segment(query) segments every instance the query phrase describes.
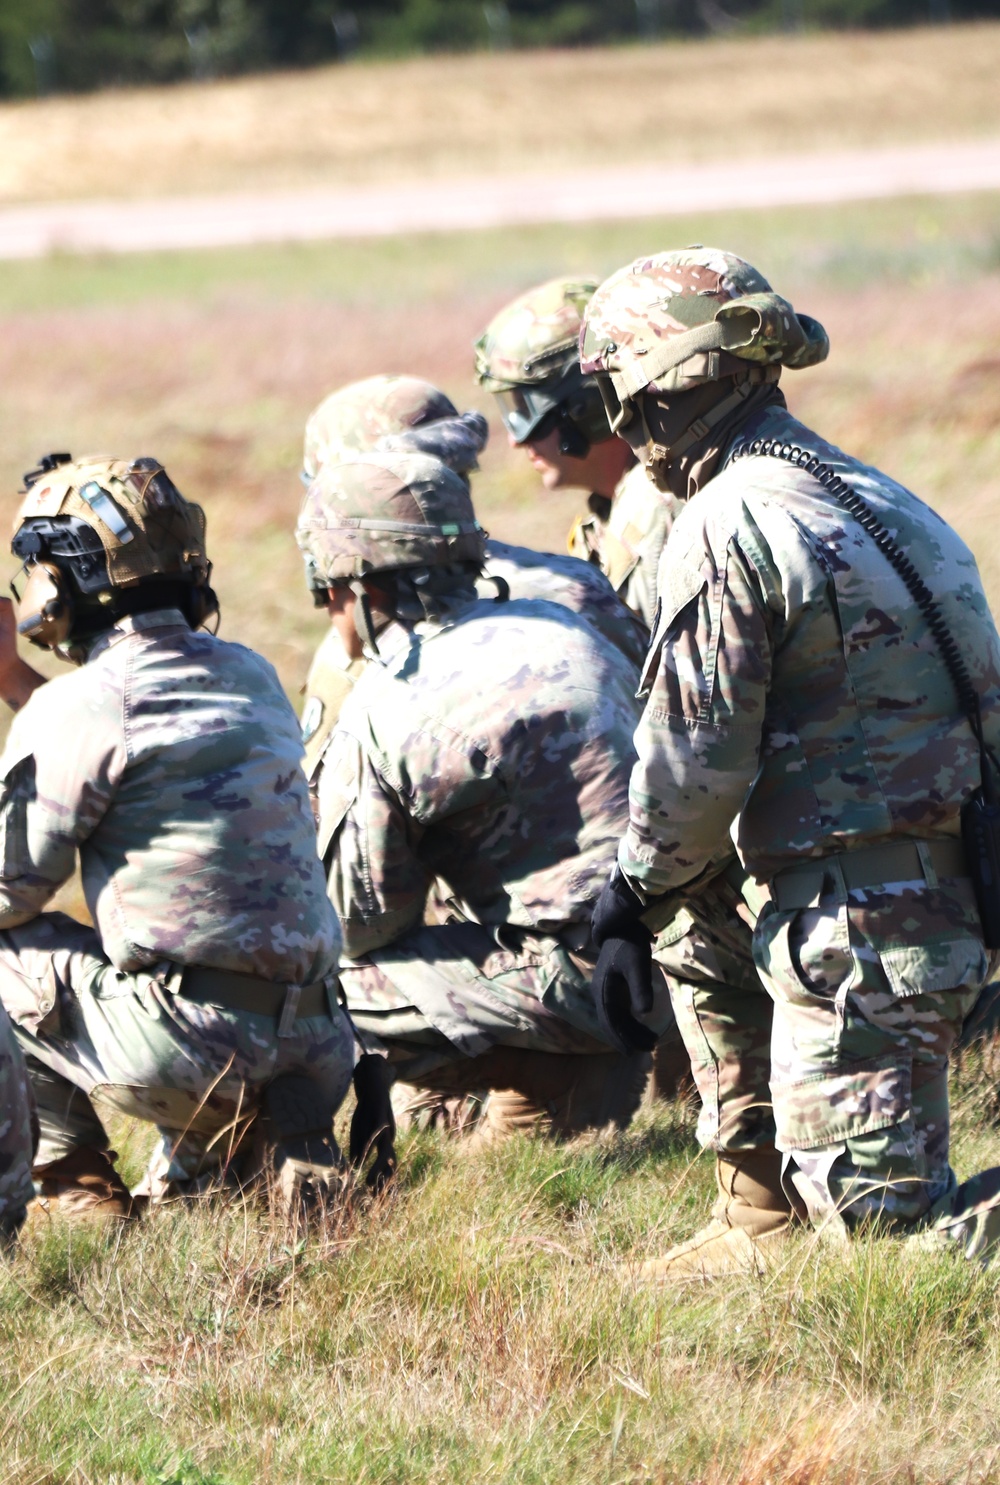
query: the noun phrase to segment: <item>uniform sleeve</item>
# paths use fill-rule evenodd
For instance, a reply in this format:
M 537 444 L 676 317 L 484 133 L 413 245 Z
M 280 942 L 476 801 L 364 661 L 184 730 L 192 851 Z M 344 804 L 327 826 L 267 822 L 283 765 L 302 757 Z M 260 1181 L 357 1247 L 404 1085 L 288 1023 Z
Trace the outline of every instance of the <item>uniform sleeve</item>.
M 724 845 L 756 772 L 773 654 L 773 612 L 756 564 L 733 536 L 716 541 L 703 531 L 698 542 L 668 543 L 660 569 L 661 621 L 646 662 L 643 683 L 649 697 L 635 737 L 638 758 L 630 782 L 630 822 L 619 850 L 620 867 L 642 894 L 649 896 L 673 890 L 695 879 Z
M 56 681 L 40 689 L 14 721 L 0 764 L 0 928 L 12 927 L 34 918 L 75 869 L 78 847 L 99 824 L 114 797 L 125 762 L 120 690 L 115 696 L 95 687 L 93 695 L 85 699 L 79 686 L 64 688 Z
M 422 920 L 429 881 L 417 854 L 422 829 L 406 812 L 398 792 L 382 777 L 357 738 L 346 730 L 335 731 L 322 761 L 317 794 L 319 813 L 319 846 L 327 876 L 328 892 L 341 921 L 345 955 L 354 958 L 383 946 Z

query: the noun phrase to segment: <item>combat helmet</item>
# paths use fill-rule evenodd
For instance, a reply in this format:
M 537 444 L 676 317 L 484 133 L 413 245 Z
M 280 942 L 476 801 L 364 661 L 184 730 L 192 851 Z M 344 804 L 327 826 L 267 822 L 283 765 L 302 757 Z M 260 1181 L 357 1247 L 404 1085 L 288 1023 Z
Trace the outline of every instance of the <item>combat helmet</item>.
M 598 285 L 593 279 L 558 278 L 544 283 L 513 301 L 497 314 L 475 344 L 475 373 L 478 381 L 495 395 L 504 424 L 516 444 L 540 439 L 557 430 L 562 454 L 584 459 L 592 444 L 605 441 L 612 436 L 598 387 L 592 378 L 582 373 L 578 358 L 579 339 L 585 307 Z
M 802 368 L 824 361 L 830 348 L 826 332 L 818 322 L 795 311 L 748 262 L 726 251 L 698 246 L 638 259 L 599 286 L 587 307 L 579 341 L 582 370 L 597 377 L 612 429 L 623 433 L 641 410 L 636 403 L 645 391 L 671 395 L 730 377 L 736 384 L 733 396 L 720 403 L 715 422 L 740 400 L 748 383 L 778 379 L 781 367 Z
M 375 450 L 422 452 L 434 455 L 463 477 L 477 468 L 477 458 L 488 440 L 488 425 L 481 413 L 473 411 L 460 414 L 445 393 L 421 378 L 403 375 L 376 375 L 344 386 L 326 397 L 310 416 L 306 423 L 302 479 L 307 486 L 325 465 Z
M 377 452 L 322 467 L 308 490 L 297 524 L 296 538 L 317 581 L 327 588 L 348 585 L 359 599 L 359 634 L 377 651 L 364 578 L 374 577 L 393 617 L 408 623 L 438 616 L 449 597 L 461 592 L 474 597 L 473 583 L 484 562 L 486 535 L 476 518 L 467 484 L 440 460 L 421 453 Z
M 184 499 L 156 458 L 144 457 L 129 461 L 97 456 L 74 460 L 67 454 L 49 454 L 24 476 L 24 497 L 13 522 L 11 548 L 24 564 L 11 586 L 14 593 L 19 632 L 35 644 L 82 660 L 80 642 L 110 627 L 121 615 L 163 607 L 180 607 L 193 628 L 218 612 L 218 602 L 209 582 L 212 569 L 205 552 L 205 516 L 202 508 Z

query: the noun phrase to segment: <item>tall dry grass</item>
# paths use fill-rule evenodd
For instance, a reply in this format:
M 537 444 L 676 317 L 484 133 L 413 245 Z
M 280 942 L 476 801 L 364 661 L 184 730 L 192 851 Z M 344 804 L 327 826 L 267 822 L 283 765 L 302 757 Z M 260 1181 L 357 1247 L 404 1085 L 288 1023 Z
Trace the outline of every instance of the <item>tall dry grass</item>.
M 630 161 L 669 162 L 976 136 L 1000 132 L 1000 23 L 888 32 L 681 42 L 643 47 L 426 58 L 403 62 L 362 62 L 298 73 L 149 90 L 114 90 L 88 97 L 0 105 L 0 200 L 18 201 L 320 186 L 468 174 L 572 169 Z

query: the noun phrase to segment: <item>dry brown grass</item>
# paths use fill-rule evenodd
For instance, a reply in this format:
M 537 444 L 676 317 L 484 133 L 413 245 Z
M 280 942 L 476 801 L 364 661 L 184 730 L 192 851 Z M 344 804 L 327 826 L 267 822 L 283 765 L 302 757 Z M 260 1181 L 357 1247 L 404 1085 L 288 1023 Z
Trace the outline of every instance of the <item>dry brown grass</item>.
M 717 40 L 604 50 L 555 51 L 358 63 L 306 72 L 142 91 L 116 90 L 93 96 L 4 104 L 0 110 L 0 200 L 13 201 L 303 187 L 522 170 L 539 171 L 643 161 L 668 162 L 984 135 L 1000 131 L 1000 22 L 889 33 Z
M 415 371 L 444 386 L 460 406 L 479 405 L 490 415 L 494 431 L 475 490 L 486 524 L 499 536 L 561 550 L 567 526 L 581 499 L 577 491 L 542 497 L 527 461 L 509 450 L 489 400 L 470 385 L 470 340 L 509 293 L 459 284 L 452 295 L 401 307 L 287 298 L 258 303 L 250 290 L 234 290 L 203 303 L 162 302 L 5 315 L 0 322 L 4 348 L 19 371 L 7 387 L 0 415 L 0 484 L 11 510 L 20 474 L 46 447 L 158 454 L 186 492 L 206 505 L 226 634 L 259 648 L 276 664 L 290 692 L 298 690 L 322 621 L 308 606 L 291 532 L 301 492 L 297 477 L 305 415 L 328 390 L 348 380 L 380 371 Z M 814 291 L 802 306 L 828 325 L 834 352 L 825 367 L 786 379 L 791 406 L 826 435 L 910 484 L 957 525 L 980 559 L 993 608 L 1000 612 L 1000 564 L 994 516 L 1000 489 L 1000 278 L 987 277 L 970 294 L 965 284 L 934 286 L 932 318 L 924 285 L 896 285 L 892 292 Z

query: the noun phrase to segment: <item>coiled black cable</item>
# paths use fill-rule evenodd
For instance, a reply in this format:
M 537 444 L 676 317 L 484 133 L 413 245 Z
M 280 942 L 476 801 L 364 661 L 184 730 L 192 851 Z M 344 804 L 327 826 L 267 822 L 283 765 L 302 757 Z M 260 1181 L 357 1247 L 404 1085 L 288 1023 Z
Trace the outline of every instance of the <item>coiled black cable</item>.
M 987 760 L 987 748 L 983 734 L 979 696 L 960 651 L 935 598 L 912 562 L 899 547 L 888 530 L 862 496 L 829 465 L 799 446 L 772 439 L 757 439 L 733 451 L 730 463 L 745 457 L 774 457 L 800 468 L 817 480 L 869 535 L 900 577 L 927 623 L 938 646 L 961 705 L 968 718 L 980 752 L 984 797 L 991 803 L 995 802 L 995 784 Z

